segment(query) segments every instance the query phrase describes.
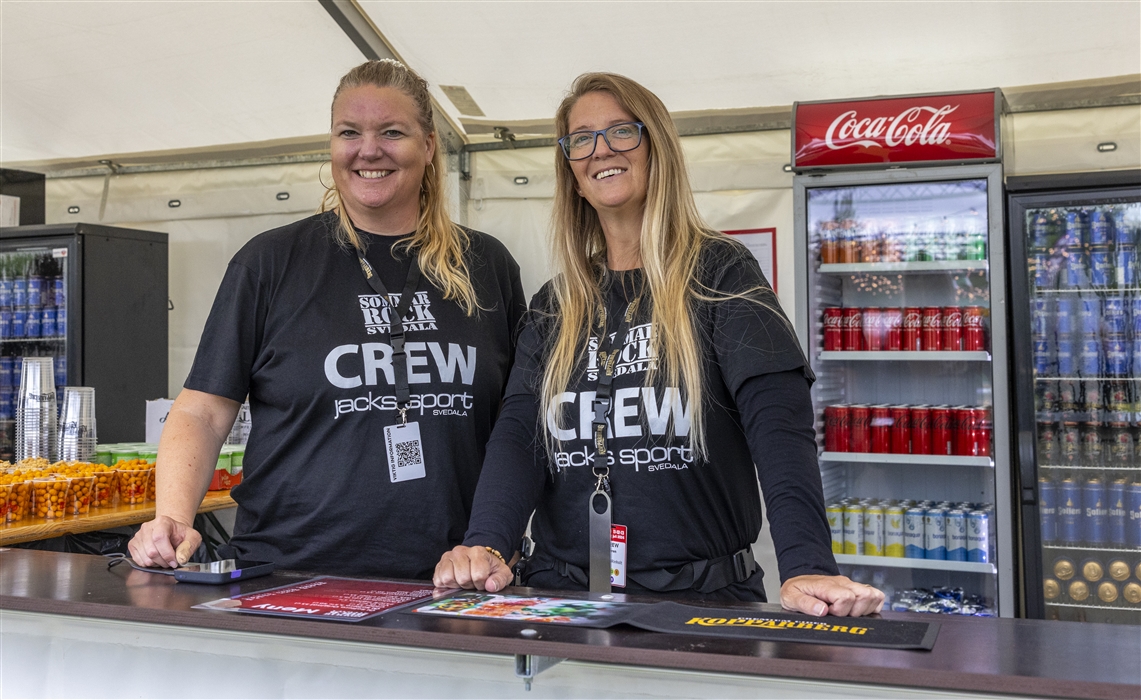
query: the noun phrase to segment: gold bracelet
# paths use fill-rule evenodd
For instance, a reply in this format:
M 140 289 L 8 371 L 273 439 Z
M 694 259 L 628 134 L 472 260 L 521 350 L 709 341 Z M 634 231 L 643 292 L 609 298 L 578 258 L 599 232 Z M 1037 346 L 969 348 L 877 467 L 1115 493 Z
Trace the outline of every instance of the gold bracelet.
M 506 566 L 507 562 L 501 553 L 497 550 L 489 546 L 484 546 L 484 549 L 488 552 L 492 554 L 496 557 Z

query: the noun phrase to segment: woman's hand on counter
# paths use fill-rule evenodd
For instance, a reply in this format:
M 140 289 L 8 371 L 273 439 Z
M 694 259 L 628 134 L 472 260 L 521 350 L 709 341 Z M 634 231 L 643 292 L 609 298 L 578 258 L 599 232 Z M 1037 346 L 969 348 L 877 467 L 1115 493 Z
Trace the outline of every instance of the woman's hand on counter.
M 178 521 L 168 516 L 160 515 L 153 520 L 143 524 L 128 545 L 132 560 L 141 566 L 149 567 L 174 568 L 186 563 L 198 548 L 201 543 L 201 536 L 191 524 Z
M 482 590 L 493 592 L 501 590 L 512 582 L 514 575 L 510 567 L 484 547 L 466 547 L 461 545 L 444 554 L 436 567 L 433 580 L 435 586 L 443 588 L 458 588 Z
M 802 575 L 788 579 L 783 583 L 780 593 L 780 602 L 785 609 L 805 613 L 816 616 L 831 615 L 856 617 L 876 613 L 882 609 L 884 598 L 883 592 L 871 586 L 854 582 L 845 576 Z

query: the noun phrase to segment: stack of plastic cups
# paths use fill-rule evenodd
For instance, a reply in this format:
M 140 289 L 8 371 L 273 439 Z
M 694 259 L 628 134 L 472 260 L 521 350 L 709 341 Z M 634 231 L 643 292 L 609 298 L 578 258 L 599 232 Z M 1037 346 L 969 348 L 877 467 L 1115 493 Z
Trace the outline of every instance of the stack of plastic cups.
M 52 357 L 25 357 L 22 364 L 21 379 L 16 415 L 15 454 L 17 461 L 32 458 L 45 458 L 53 462 L 57 459 L 57 421 L 56 398 Z
M 95 454 L 97 440 L 96 435 L 95 400 L 94 387 L 64 387 L 59 434 L 59 444 L 58 455 L 60 460 L 90 462 Z

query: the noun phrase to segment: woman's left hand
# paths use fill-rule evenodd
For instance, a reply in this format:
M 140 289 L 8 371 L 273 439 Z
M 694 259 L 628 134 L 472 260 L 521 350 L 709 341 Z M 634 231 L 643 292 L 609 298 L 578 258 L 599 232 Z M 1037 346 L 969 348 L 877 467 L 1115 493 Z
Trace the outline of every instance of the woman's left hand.
M 785 609 L 805 613 L 816 616 L 831 615 L 856 617 L 876 613 L 882 609 L 885 597 L 881 591 L 871 586 L 854 582 L 845 576 L 802 575 L 788 579 L 781 587 L 780 602 Z

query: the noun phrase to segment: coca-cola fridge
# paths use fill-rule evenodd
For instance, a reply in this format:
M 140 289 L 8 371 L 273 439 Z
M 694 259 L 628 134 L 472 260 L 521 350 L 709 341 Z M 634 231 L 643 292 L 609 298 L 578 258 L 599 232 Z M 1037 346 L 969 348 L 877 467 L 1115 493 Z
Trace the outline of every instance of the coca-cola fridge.
M 1022 519 L 1022 546 L 1026 616 L 1037 618 L 1141 624 L 1141 465 L 1137 450 L 1141 407 L 1141 269 L 1137 263 L 1141 232 L 1141 170 L 1014 178 L 1008 181 L 1011 335 L 1016 355 L 1027 360 L 1015 364 L 1013 404 L 1016 422 L 1018 495 Z
M 1017 584 L 1009 432 L 1008 349 L 1006 325 L 1001 125 L 1007 112 L 1000 90 L 950 95 L 928 95 L 795 104 L 793 145 L 797 331 L 817 378 L 811 391 L 817 419 L 819 460 L 836 560 L 844 574 L 885 591 L 890 609 L 964 615 L 1015 616 Z

